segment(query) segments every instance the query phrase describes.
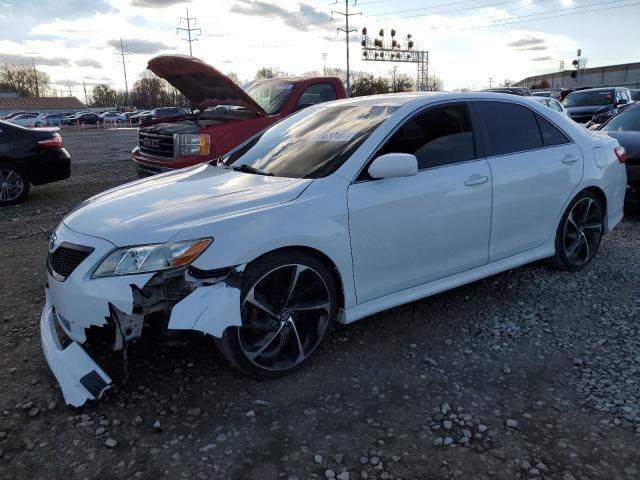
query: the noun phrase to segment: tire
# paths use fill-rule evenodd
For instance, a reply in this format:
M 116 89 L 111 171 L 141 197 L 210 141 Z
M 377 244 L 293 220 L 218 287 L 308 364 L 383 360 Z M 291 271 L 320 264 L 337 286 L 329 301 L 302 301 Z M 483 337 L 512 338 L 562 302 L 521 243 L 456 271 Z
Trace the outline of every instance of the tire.
M 43 123 L 38 122 L 35 124 L 35 126 L 36 128 L 44 126 L 41 124 Z
M 262 257 L 248 265 L 243 275 L 241 294 L 241 311 L 243 327 L 227 327 L 221 339 L 216 339 L 216 343 L 223 354 L 232 365 L 245 374 L 260 379 L 278 378 L 293 372 L 302 367 L 324 341 L 335 322 L 337 311 L 337 300 L 336 289 L 331 272 L 315 257 L 303 251 L 292 250 L 278 252 Z
M 604 224 L 605 212 L 601 200 L 594 194 L 585 190 L 578 194 L 569 204 L 562 217 L 556 233 L 555 248 L 556 252 L 551 261 L 552 265 L 559 270 L 576 271 L 583 269 L 593 260 L 599 248 L 604 232 Z
M 10 164 L 6 163 L 0 163 L 0 206 L 8 206 L 17 204 L 23 201 L 28 194 L 30 189 L 30 183 L 28 177 L 22 172 Z

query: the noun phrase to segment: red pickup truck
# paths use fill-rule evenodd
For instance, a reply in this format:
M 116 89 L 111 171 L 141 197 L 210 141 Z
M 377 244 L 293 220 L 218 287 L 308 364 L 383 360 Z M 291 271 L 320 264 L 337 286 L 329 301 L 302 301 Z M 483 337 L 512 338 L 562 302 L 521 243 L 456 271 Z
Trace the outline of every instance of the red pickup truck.
M 195 108 L 193 114 L 173 120 L 158 120 L 139 130 L 138 145 L 131 153 L 140 177 L 174 169 L 181 168 L 209 161 L 222 156 L 257 133 L 297 110 L 319 103 L 347 97 L 342 81 L 335 77 L 293 78 L 276 78 L 252 82 L 243 89 L 213 67 L 196 58 L 180 55 L 160 55 L 149 61 L 148 68 L 157 75 L 166 80 L 188 98 Z

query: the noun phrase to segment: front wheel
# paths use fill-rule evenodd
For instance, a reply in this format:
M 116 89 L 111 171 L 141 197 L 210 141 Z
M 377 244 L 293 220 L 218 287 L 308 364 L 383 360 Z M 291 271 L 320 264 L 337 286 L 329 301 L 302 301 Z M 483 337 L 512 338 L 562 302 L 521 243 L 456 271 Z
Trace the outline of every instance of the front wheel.
M 0 206 L 7 206 L 19 203 L 27 196 L 30 188 L 30 184 L 28 179 L 24 174 L 14 167 L 8 164 L 0 164 Z
M 242 327 L 228 327 L 217 343 L 225 357 L 239 370 L 254 377 L 262 379 L 279 377 L 297 370 L 313 355 L 324 340 L 334 324 L 337 310 L 337 297 L 333 278 L 329 270 L 315 256 L 299 251 L 286 251 L 273 254 L 258 260 L 248 266 L 244 273 L 241 295 L 241 307 Z
M 600 245 L 604 230 L 604 209 L 601 200 L 591 192 L 583 191 L 573 199 L 566 210 L 557 229 L 555 246 L 556 253 L 552 260 L 555 267 L 562 270 L 577 271 L 588 265 L 595 256 Z

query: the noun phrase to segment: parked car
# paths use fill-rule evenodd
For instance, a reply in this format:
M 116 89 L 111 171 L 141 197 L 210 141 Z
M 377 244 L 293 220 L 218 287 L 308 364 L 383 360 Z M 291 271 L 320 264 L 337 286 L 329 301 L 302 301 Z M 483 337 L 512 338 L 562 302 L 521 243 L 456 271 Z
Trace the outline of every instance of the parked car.
M 12 112 L 8 114 L 1 117 L 0 118 L 0 119 L 4 120 L 8 120 L 18 115 L 25 114 L 29 112 L 20 111 L 18 112 Z
M 31 185 L 40 185 L 65 179 L 70 176 L 70 155 L 64 147 L 63 141 L 58 128 L 28 129 L 18 125 L 4 121 L 0 121 L 0 206 L 14 205 L 22 201 L 28 195 Z
M 33 113 L 28 113 L 24 114 L 21 114 L 13 117 L 7 121 L 11 123 L 25 127 L 34 127 L 36 123 L 38 115 Z
M 481 93 L 417 95 L 413 93 L 364 97 L 308 107 L 282 119 L 217 161 L 111 189 L 88 200 L 64 218 L 50 239 L 45 302 L 41 317 L 41 337 L 46 359 L 61 386 L 66 402 L 76 406 L 100 397 L 113 381 L 81 345 L 120 351 L 155 327 L 211 334 L 229 362 L 243 372 L 259 378 L 274 378 L 295 371 L 316 352 L 336 321 L 350 323 L 377 312 L 474 281 L 546 257 L 558 268 L 577 272 L 593 261 L 603 236 L 622 220 L 626 178 L 622 149 L 616 140 L 589 130 L 539 104 L 515 96 Z
M 51 113 L 42 113 L 36 118 L 34 126 L 36 127 L 49 126 L 57 126 L 61 125 L 64 118 L 63 114 Z
M 553 98 L 557 100 L 561 100 L 561 91 L 559 90 L 535 90 L 531 92 L 531 96 L 542 97 L 549 97 Z
M 181 91 L 198 109 L 198 113 L 169 122 L 165 121 L 140 129 L 138 143 L 132 154 L 139 175 L 143 176 L 205 162 L 224 155 L 262 130 L 295 111 L 319 103 L 346 97 L 346 92 L 340 79 L 333 77 L 297 78 L 277 78 L 253 82 L 242 89 L 229 78 L 211 66 L 196 58 L 176 55 L 161 55 L 151 60 L 148 65 L 149 69 Z
M 606 133 L 617 140 L 625 148 L 627 155 L 625 164 L 627 173 L 627 180 L 628 186 L 626 192 L 626 197 L 625 201 L 629 204 L 640 205 L 640 103 L 634 103 L 599 127 L 598 130 Z
M 117 112 L 107 112 L 100 115 L 99 116 L 102 122 L 107 123 L 124 123 L 129 121 L 126 116 Z
M 481 90 L 484 92 L 503 93 L 521 96 L 531 96 L 532 94 L 528 88 L 518 87 L 498 87 L 494 88 L 490 88 Z
M 566 110 L 562 104 L 554 98 L 550 97 L 538 96 L 529 96 L 531 97 L 526 97 L 543 105 L 551 109 L 564 114 L 565 115 L 570 116 Z
M 145 110 L 141 110 L 143 111 L 137 111 L 132 113 L 134 114 L 129 117 L 129 118 L 132 123 L 141 123 L 141 119 L 143 119 L 147 120 L 151 118 L 151 111 Z
M 602 123 L 607 119 L 618 113 L 618 107 L 625 105 L 631 101 L 628 88 L 619 87 L 607 87 L 581 90 L 577 90 L 569 94 L 563 101 L 563 105 L 567 110 L 571 118 L 578 123 L 586 123 L 592 120 L 596 116 L 598 120 L 596 123 Z
M 630 97 L 631 97 L 631 101 L 636 102 L 640 101 L 640 89 L 629 89 Z
M 94 125 L 102 123 L 102 119 L 98 115 L 94 113 L 79 113 L 69 117 L 65 117 L 62 121 L 62 125 L 80 125 L 85 124 Z

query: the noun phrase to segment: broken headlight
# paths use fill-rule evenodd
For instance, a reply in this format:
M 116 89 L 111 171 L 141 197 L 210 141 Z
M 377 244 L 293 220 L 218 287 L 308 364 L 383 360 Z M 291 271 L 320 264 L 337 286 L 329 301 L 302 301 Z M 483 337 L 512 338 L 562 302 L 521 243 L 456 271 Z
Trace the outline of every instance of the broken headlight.
M 127 247 L 116 249 L 103 260 L 93 273 L 92 278 L 145 273 L 175 268 L 188 265 L 192 262 L 214 241 L 210 237 L 191 241 L 175 242 Z

